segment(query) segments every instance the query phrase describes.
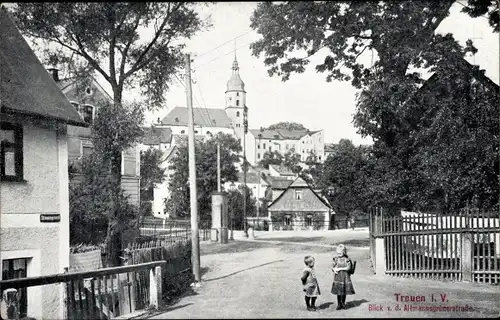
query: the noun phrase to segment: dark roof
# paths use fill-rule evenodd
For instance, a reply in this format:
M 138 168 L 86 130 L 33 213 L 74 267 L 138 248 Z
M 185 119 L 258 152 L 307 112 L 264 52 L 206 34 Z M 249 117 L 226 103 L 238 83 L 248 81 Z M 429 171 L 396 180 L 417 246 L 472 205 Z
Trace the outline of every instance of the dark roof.
M 142 143 L 146 145 L 156 145 L 168 143 L 171 143 L 172 139 L 172 130 L 169 128 L 145 127 L 147 128 L 143 128 L 144 132 Z
M 281 177 L 276 177 L 268 176 L 266 177 L 271 186 L 272 189 L 275 190 L 282 190 L 288 188 L 293 182 L 294 181 L 287 178 Z
M 187 143 L 188 141 L 188 135 L 186 134 L 173 134 L 172 136 L 175 140 L 177 144 L 181 142 L 183 142 Z M 195 135 L 195 140 L 198 142 L 203 142 L 206 137 L 202 135 Z
M 334 143 L 325 143 L 324 146 L 324 152 L 333 152 L 334 150 Z
M 279 173 L 281 175 L 295 176 L 295 173 L 294 173 L 288 168 L 282 165 L 278 165 L 270 164 L 269 167 L 273 169 Z
M 259 174 L 258 172 L 247 172 L 246 181 L 247 183 L 258 184 L 260 183 Z M 238 172 L 238 178 L 237 182 L 243 183 L 243 172 Z M 267 183 L 268 182 L 264 179 L 261 179 L 263 180 L 266 185 Z
M 77 126 L 88 126 L 83 120 L 62 92 L 39 60 L 9 16 L 6 9 L 1 6 L 0 11 L 0 57 L 1 85 L 0 89 L 1 111 L 7 113 L 15 113 L 53 119 Z
M 232 128 L 232 123 L 226 113 L 224 109 L 206 108 L 193 108 L 194 120 L 194 125 L 198 125 L 204 127 L 221 127 Z M 167 125 L 176 125 L 187 126 L 188 120 L 187 108 L 181 107 L 175 107 L 168 115 L 163 118 L 162 124 Z
M 255 138 L 267 139 L 272 140 L 298 140 L 307 135 L 311 135 L 321 131 L 323 130 L 310 131 L 308 130 L 297 130 L 277 129 L 273 130 L 263 129 L 252 129 L 248 130 L 253 134 Z
M 289 189 L 294 188 L 306 188 L 312 191 L 312 192 L 324 205 L 330 209 L 332 209 L 331 205 L 322 197 L 311 188 L 302 178 L 298 177 L 293 181 L 291 181 L 292 183 L 287 187 L 285 191 L 280 194 L 273 202 L 269 204 L 268 208 L 269 208 L 276 203 L 284 196 Z

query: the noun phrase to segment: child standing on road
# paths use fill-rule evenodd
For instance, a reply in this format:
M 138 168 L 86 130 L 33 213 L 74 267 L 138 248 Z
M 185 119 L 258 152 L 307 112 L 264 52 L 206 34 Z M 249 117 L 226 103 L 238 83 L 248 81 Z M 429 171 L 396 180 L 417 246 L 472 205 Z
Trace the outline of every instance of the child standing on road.
M 353 266 L 351 259 L 347 255 L 347 251 L 346 247 L 341 243 L 337 248 L 337 256 L 333 258 L 333 263 L 331 269 L 334 273 L 334 278 L 331 293 L 337 295 L 338 305 L 336 309 L 338 310 L 342 309 L 346 309 L 346 295 L 350 295 L 355 294 L 355 292 L 351 281 L 351 277 L 349 272 Z
M 311 256 L 307 256 L 303 259 L 306 266 L 303 271 L 301 279 L 303 286 L 303 290 L 305 293 L 305 299 L 308 312 L 309 311 L 316 311 L 315 303 L 318 295 L 320 295 L 320 290 L 318 282 L 315 273 L 314 269 L 315 259 Z

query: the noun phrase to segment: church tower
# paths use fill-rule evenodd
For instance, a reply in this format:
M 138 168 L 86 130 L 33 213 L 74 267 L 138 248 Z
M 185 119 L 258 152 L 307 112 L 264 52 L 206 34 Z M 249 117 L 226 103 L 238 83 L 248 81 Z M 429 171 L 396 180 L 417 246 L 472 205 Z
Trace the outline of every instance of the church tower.
M 226 113 L 231 120 L 237 137 L 240 139 L 242 139 L 244 132 L 244 108 L 246 105 L 246 93 L 244 89 L 244 83 L 241 79 L 239 73 L 239 69 L 237 60 L 235 55 L 232 67 L 232 74 L 230 79 L 227 83 L 227 89 L 225 93 L 225 109 Z

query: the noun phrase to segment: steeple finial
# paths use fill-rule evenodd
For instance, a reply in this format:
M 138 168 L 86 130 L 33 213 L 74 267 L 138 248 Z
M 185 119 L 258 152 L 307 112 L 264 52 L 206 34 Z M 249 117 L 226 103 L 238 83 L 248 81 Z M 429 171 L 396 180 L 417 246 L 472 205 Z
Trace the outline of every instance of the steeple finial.
M 236 55 L 236 39 L 234 43 L 235 44 L 234 55 L 234 59 L 233 64 L 232 66 L 233 74 L 238 74 L 239 72 L 239 68 Z

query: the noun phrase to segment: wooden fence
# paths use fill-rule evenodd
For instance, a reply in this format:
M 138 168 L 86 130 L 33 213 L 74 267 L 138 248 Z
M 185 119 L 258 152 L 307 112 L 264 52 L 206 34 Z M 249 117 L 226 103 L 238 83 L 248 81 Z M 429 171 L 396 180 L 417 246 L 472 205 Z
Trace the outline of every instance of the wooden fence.
M 140 227 L 140 233 L 141 237 L 147 237 L 148 240 L 160 240 L 167 239 L 174 242 L 191 236 L 191 230 L 190 221 L 184 220 L 169 220 L 165 221 L 143 222 Z M 199 235 L 200 241 L 205 241 L 210 240 L 211 225 L 210 221 L 199 221 Z
M 458 211 L 456 215 L 431 214 L 401 211 L 399 215 L 389 216 L 380 208 L 372 210 L 370 220 L 370 254 L 377 273 L 383 273 L 395 276 L 419 278 L 444 279 L 459 281 L 468 281 L 495 284 L 500 282 L 500 233 L 499 212 L 494 213 L 468 209 Z
M 65 303 L 66 309 L 64 319 L 110 319 L 131 314 L 140 310 L 144 310 L 151 306 L 159 307 L 165 297 L 169 293 L 168 288 L 172 286 L 177 287 L 178 275 L 188 272 L 191 266 L 191 241 L 178 241 L 174 243 L 164 240 L 155 242 L 132 244 L 126 249 L 126 266 L 100 269 L 92 271 L 67 273 L 27 278 L 0 281 L 0 292 L 8 291 L 5 296 L 17 296 L 15 290 L 29 290 L 30 287 L 61 283 L 65 288 Z

